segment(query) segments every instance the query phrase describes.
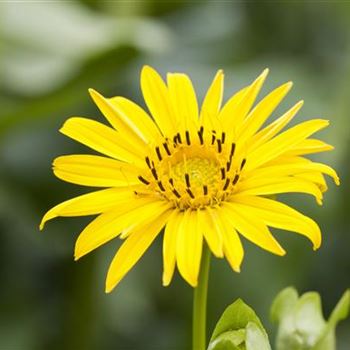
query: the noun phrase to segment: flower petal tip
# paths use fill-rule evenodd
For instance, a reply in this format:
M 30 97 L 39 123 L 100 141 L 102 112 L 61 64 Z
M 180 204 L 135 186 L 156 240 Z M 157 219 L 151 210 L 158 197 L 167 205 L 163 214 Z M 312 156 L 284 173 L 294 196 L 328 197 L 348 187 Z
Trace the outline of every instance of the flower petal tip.
M 281 246 L 280 249 L 277 253 L 277 255 L 281 256 L 285 256 L 287 253 Z
M 110 294 L 112 292 L 113 288 L 114 287 L 108 286 L 106 285 L 105 289 L 105 293 L 108 294 Z
M 88 88 L 89 95 L 90 94 L 92 94 L 98 92 L 93 88 Z
M 155 72 L 155 69 L 149 65 L 144 65 L 141 70 L 141 75 L 146 74 L 151 72 Z
M 82 254 L 81 249 L 77 249 L 77 242 L 75 247 L 74 254 L 74 261 L 76 261 L 80 259 L 84 254 Z
M 269 73 L 269 68 L 265 68 L 261 74 L 262 75 L 260 76 L 265 78 Z
M 224 258 L 224 253 L 221 247 L 221 249 L 217 248 L 219 249 L 215 249 L 215 252 L 214 250 L 212 251 L 213 255 L 217 258 Z
M 196 288 L 198 284 L 198 281 L 188 281 L 190 285 L 194 288 Z
M 95 89 L 89 88 L 88 91 L 92 99 L 95 101 L 96 98 L 102 98 L 103 96 L 97 91 Z
M 44 229 L 46 222 L 55 217 L 53 214 L 51 210 L 49 210 L 43 217 L 39 225 L 39 230 L 41 231 Z
M 105 293 L 108 294 L 112 292 L 117 286 L 121 280 L 120 278 L 116 280 L 114 280 L 110 277 L 107 274 L 107 277 L 105 285 Z
M 162 278 L 162 284 L 164 287 L 168 287 L 170 284 L 172 279 L 172 275 L 170 275 L 163 273 Z
M 163 277 L 162 283 L 163 287 L 168 287 L 170 284 L 170 280 L 165 280 Z
M 293 85 L 293 82 L 291 81 L 287 81 L 289 82 L 285 83 L 285 86 L 288 92 L 292 87 Z
M 321 240 L 320 242 L 314 243 L 313 246 L 313 251 L 315 251 L 319 249 L 321 245 Z

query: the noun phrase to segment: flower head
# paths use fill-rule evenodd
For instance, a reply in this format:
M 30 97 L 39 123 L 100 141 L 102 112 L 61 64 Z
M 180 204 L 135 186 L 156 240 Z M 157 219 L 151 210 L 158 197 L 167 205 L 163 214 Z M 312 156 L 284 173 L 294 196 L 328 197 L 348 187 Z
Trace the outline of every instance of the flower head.
M 196 287 L 204 239 L 215 257 L 225 257 L 235 271 L 239 271 L 244 253 L 239 234 L 264 249 L 278 255 L 284 255 L 285 251 L 270 233 L 269 226 L 302 234 L 310 239 L 315 250 L 321 245 L 321 234 L 318 226 L 314 221 L 288 206 L 268 197 L 279 193 L 296 192 L 312 194 L 321 205 L 323 192 L 328 189 L 323 174 L 330 175 L 338 185 L 339 181 L 334 170 L 329 166 L 309 160 L 304 155 L 331 150 L 332 146 L 309 136 L 329 125 L 327 120 L 314 119 L 283 130 L 302 106 L 302 100 L 268 126 L 263 125 L 291 88 L 291 82 L 281 85 L 252 107 L 268 73 L 267 69 L 250 85 L 237 92 L 222 106 L 224 72 L 218 71 L 200 108 L 191 81 L 185 74 L 173 73 L 167 74 L 167 85 L 155 70 L 145 65 L 141 74 L 141 87 L 145 101 L 153 119 L 139 106 L 124 97 L 105 98 L 94 90 L 90 90 L 91 97 L 112 126 L 106 126 L 96 121 L 78 117 L 67 119 L 60 132 L 104 155 L 69 155 L 56 158 L 53 164 L 54 174 L 62 180 L 80 185 L 106 188 L 71 199 L 56 206 L 46 213 L 41 224 L 41 229 L 46 221 L 58 216 L 99 215 L 79 235 L 75 248 L 75 260 L 118 236 L 125 240 L 112 261 L 107 275 L 106 292 L 111 291 L 139 259 L 164 228 L 163 245 L 163 285 L 169 285 L 176 265 L 183 278 L 192 286 Z

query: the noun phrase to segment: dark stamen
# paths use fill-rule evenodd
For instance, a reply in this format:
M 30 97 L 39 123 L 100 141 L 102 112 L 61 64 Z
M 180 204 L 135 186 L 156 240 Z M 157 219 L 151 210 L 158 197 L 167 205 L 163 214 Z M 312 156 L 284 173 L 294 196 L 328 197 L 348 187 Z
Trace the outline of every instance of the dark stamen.
M 172 178 L 169 178 L 169 182 L 173 187 L 174 183 L 174 182 Z
M 230 159 L 233 157 L 235 151 L 235 147 L 236 147 L 235 143 L 233 143 L 231 144 Z
M 242 161 L 240 168 L 240 170 L 242 170 L 246 163 L 246 159 L 244 158 Z
M 223 187 L 224 192 L 228 187 L 230 183 L 230 179 L 228 178 L 227 178 L 225 183 Z
M 196 198 L 195 197 L 192 191 L 188 188 L 186 190 L 188 194 L 189 194 L 192 199 Z
M 158 181 L 157 183 L 161 191 L 165 192 L 165 189 L 161 181 Z
M 203 145 L 204 143 L 203 135 L 204 131 L 204 127 L 202 126 L 201 126 L 198 132 L 199 140 L 200 140 L 200 144 Z
M 177 136 L 176 134 L 173 138 L 174 145 L 176 146 L 177 142 Z
M 222 135 L 221 140 L 222 144 L 224 144 L 226 136 L 225 132 L 222 132 Z
M 203 191 L 204 195 L 207 195 L 208 193 L 208 186 L 207 185 L 203 185 Z
M 203 135 L 200 131 L 198 131 L 198 135 L 200 142 L 201 146 L 202 145 L 204 144 Z
M 225 177 L 225 168 L 224 167 L 220 169 L 221 171 L 221 179 L 223 180 Z
M 226 167 L 226 169 L 227 173 L 230 169 L 232 163 L 230 162 L 232 161 L 228 161 Z
M 190 145 L 191 144 L 190 140 L 190 136 L 189 131 L 187 131 L 185 132 L 186 140 L 187 145 Z
M 159 147 L 156 147 L 156 150 L 157 156 L 160 162 L 162 159 L 162 158 Z
M 145 179 L 141 176 L 138 176 L 138 179 L 143 183 L 147 185 L 148 185 L 151 183 Z
M 170 151 L 167 143 L 163 143 L 163 146 L 166 152 L 170 157 L 171 153 Z
M 188 173 L 185 174 L 185 180 L 187 188 L 188 187 L 190 187 L 190 178 Z
M 172 191 L 175 195 L 177 198 L 181 198 L 181 196 L 176 189 L 173 189 Z
M 151 170 L 153 177 L 157 180 L 158 180 L 158 176 L 155 168 L 152 168 Z
M 215 139 L 216 139 L 215 135 L 212 135 L 212 139 L 211 144 L 213 145 L 215 143 Z
M 221 153 L 222 149 L 222 145 L 221 140 L 217 139 L 218 148 L 218 152 Z
M 179 143 L 181 144 L 182 142 L 180 133 L 177 133 L 177 138 Z
M 151 165 L 149 157 L 146 157 L 145 160 L 148 167 L 151 168 Z
M 239 178 L 239 176 L 240 175 L 236 174 L 232 182 L 233 186 L 234 185 L 238 182 Z

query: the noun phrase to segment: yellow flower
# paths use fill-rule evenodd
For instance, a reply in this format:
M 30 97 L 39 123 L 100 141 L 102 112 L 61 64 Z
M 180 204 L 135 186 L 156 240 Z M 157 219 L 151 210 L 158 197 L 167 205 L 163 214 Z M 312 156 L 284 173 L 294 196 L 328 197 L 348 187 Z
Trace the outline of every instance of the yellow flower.
M 226 257 L 233 270 L 239 271 L 244 253 L 239 234 L 264 249 L 278 255 L 284 255 L 285 251 L 271 234 L 269 227 L 293 231 L 309 238 L 316 250 L 321 244 L 321 231 L 314 221 L 288 206 L 268 197 L 279 193 L 296 192 L 311 194 L 321 203 L 322 193 L 328 189 L 323 174 L 331 176 L 339 184 L 336 172 L 329 166 L 309 160 L 303 155 L 331 150 L 332 146 L 310 136 L 328 125 L 328 121 L 320 119 L 309 120 L 282 131 L 302 106 L 302 100 L 268 126 L 264 126 L 265 122 L 291 88 L 291 82 L 281 85 L 252 107 L 268 73 L 267 69 L 250 85 L 237 92 L 222 106 L 224 74 L 220 69 L 216 75 L 200 108 L 190 78 L 184 74 L 168 73 L 166 85 L 157 72 L 146 65 L 141 72 L 141 89 L 148 108 L 154 120 L 139 106 L 124 97 L 105 98 L 94 90 L 89 90 L 93 100 L 112 126 L 106 126 L 96 121 L 78 117 L 69 118 L 60 130 L 65 135 L 104 155 L 69 155 L 56 158 L 53 163 L 53 171 L 59 179 L 80 185 L 105 188 L 61 203 L 47 212 L 42 220 L 41 227 L 50 219 L 61 216 L 99 215 L 79 235 L 75 248 L 75 260 L 118 236 L 125 240 L 111 263 L 106 280 L 106 291 L 110 292 L 134 265 L 164 228 L 163 245 L 163 285 L 169 285 L 176 265 L 183 278 L 192 286 L 196 287 L 204 239 L 215 257 Z

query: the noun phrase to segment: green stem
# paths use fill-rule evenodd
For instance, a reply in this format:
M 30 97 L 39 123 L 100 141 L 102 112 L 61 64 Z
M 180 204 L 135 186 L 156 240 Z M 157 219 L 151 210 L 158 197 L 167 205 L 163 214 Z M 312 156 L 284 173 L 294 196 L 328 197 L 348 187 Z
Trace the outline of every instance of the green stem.
M 210 251 L 205 243 L 204 243 L 201 264 L 197 288 L 194 289 L 193 312 L 193 350 L 206 350 L 206 318 L 207 300 L 208 282 L 210 262 Z

